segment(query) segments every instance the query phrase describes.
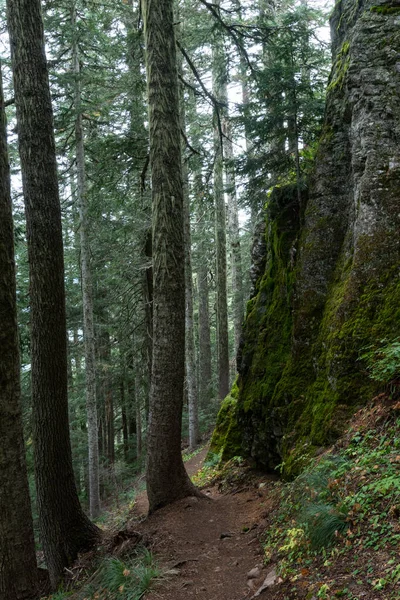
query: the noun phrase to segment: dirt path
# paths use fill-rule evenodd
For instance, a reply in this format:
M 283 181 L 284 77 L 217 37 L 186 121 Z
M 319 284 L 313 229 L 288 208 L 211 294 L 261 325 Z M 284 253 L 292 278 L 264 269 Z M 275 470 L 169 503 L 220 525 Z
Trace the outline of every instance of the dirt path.
M 187 498 L 158 511 L 154 515 L 135 525 L 136 529 L 151 539 L 153 552 L 163 568 L 171 570 L 176 574 L 171 575 L 147 596 L 148 600 L 186 600 L 193 598 L 200 600 L 241 600 L 252 596 L 267 574 L 262 569 L 262 550 L 257 536 L 263 529 L 263 522 L 268 512 L 267 485 L 262 484 L 268 480 L 261 478 L 241 490 L 235 489 L 235 493 L 221 494 L 215 486 L 203 492 L 209 497 L 203 499 Z M 206 450 L 186 463 L 187 472 L 192 475 L 200 469 Z M 136 518 L 144 517 L 147 509 L 147 501 L 144 494 L 138 498 L 136 505 Z M 248 580 L 248 573 L 259 566 L 259 573 L 257 577 Z

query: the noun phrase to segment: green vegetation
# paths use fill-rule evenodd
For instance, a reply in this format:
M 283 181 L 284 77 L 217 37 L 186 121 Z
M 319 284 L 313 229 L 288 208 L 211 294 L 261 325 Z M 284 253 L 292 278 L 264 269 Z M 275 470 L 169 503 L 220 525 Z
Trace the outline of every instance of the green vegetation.
M 380 14 L 382 15 L 399 14 L 400 12 L 400 7 L 398 6 L 377 5 L 372 7 L 371 7 L 370 11 L 374 13 Z
M 361 359 L 365 360 L 367 364 L 367 368 L 371 379 L 389 386 L 391 393 L 395 389 L 397 381 L 400 376 L 400 338 L 396 338 L 390 341 L 386 339 L 380 340 L 379 345 L 369 346 L 362 355 Z
M 343 87 L 345 79 L 346 74 L 348 70 L 350 62 L 350 57 L 349 53 L 350 47 L 350 43 L 347 41 L 345 41 L 337 55 L 333 68 L 332 73 L 332 77 L 331 81 L 328 86 L 328 91 L 329 91 L 337 87 L 340 89 Z
M 206 460 L 206 464 L 215 461 L 215 456 L 219 456 L 219 460 L 225 461 L 239 454 L 241 449 L 241 437 L 240 430 L 237 423 L 237 403 L 238 389 L 235 382 L 229 395 L 224 399 L 217 417 L 217 423 L 213 433 L 210 445 L 210 449 Z
M 61 591 L 49 597 L 48 600 L 65 600 L 69 598 L 73 600 L 140 600 L 144 595 L 162 575 L 160 568 L 156 564 L 152 555 L 146 548 L 140 548 L 133 557 L 124 560 L 108 557 L 103 560 L 89 578 L 78 591 Z
M 398 522 L 400 511 L 400 419 L 397 405 L 383 395 L 356 415 L 352 427 L 342 440 L 340 451 L 332 451 L 312 461 L 302 474 L 290 483 L 277 485 L 278 503 L 264 538 L 265 561 L 279 555 L 279 573 L 282 578 L 310 590 L 310 596 L 332 600 L 337 597 L 358 598 L 355 588 L 365 585 L 372 591 L 385 589 L 387 600 L 398 598 L 397 586 L 400 580 L 400 568 L 398 552 L 400 537 Z

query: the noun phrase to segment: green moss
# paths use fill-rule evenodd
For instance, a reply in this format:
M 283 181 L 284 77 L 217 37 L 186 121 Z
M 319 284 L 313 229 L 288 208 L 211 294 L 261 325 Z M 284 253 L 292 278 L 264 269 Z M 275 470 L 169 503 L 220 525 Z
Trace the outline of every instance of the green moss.
M 379 14 L 384 15 L 395 14 L 399 14 L 400 12 L 400 6 L 375 5 L 377 6 L 375 6 L 371 7 L 370 11 Z
M 350 62 L 349 49 L 350 51 L 350 44 L 348 41 L 344 41 L 337 55 L 333 66 L 331 82 L 329 84 L 327 90 L 329 91 L 335 88 L 342 89 L 349 66 Z
M 363 348 L 390 334 L 395 335 L 400 332 L 400 283 L 398 276 L 400 265 L 381 257 L 380 274 L 376 279 L 365 279 L 366 283 L 362 283 L 357 276 L 357 264 L 365 263 L 371 254 L 371 247 L 378 246 L 378 233 L 375 239 L 368 236 L 359 242 L 359 254 L 353 262 L 339 261 L 336 278 L 333 282 L 329 291 L 320 323 L 318 336 L 309 353 L 304 356 L 300 362 L 294 365 L 292 356 L 280 385 L 282 402 L 282 388 L 290 391 L 286 398 L 291 402 L 286 435 L 281 446 L 285 475 L 295 475 L 304 463 L 306 455 L 311 456 L 317 448 L 331 444 L 341 433 L 356 408 L 362 405 L 378 391 L 376 383 L 369 379 L 359 358 Z M 303 368 L 303 377 L 298 376 Z
M 210 458 L 214 455 L 219 455 L 222 461 L 228 460 L 234 456 L 241 455 L 241 435 L 237 420 L 237 406 L 238 388 L 235 381 L 230 393 L 223 401 L 217 417 L 217 423 L 211 440 L 209 452 L 206 458 Z
M 258 293 L 248 306 L 242 360 L 241 376 L 239 382 L 238 420 L 243 433 L 243 446 L 246 452 L 253 455 L 266 466 L 273 468 L 279 459 L 273 444 L 269 443 L 268 438 L 281 435 L 279 422 L 285 423 L 285 415 L 279 406 L 275 407 L 274 417 L 270 418 L 270 400 L 290 354 L 292 326 L 292 314 L 294 271 L 300 220 L 297 186 L 292 184 L 275 188 L 269 199 L 267 210 L 266 244 L 267 248 L 266 266 L 264 274 L 258 283 Z
M 351 240 L 344 241 L 337 234 L 337 250 L 322 243 L 326 230 L 336 226 L 330 217 L 315 218 L 299 240 L 300 211 L 296 203 L 296 191 L 293 186 L 274 191 L 270 198 L 266 232 L 267 252 L 265 272 L 258 282 L 257 295 L 248 303 L 241 373 L 238 382 L 238 400 L 234 405 L 228 400 L 219 420 L 225 423 L 224 430 L 233 432 L 234 447 L 240 437 L 245 453 L 252 456 L 261 464 L 272 469 L 281 463 L 283 474 L 288 477 L 296 475 L 319 449 L 334 442 L 341 433 L 353 412 L 377 392 L 376 383 L 369 379 L 359 358 L 363 348 L 380 338 L 400 335 L 400 282 L 398 276 L 400 265 L 396 229 L 391 233 L 385 229 L 358 239 L 356 254 L 339 253 L 341 247 L 349 249 Z M 296 276 L 295 251 L 298 243 L 302 249 L 302 264 L 317 265 L 312 259 L 318 249 L 318 261 L 331 260 L 336 266 L 327 289 L 323 296 L 312 288 L 302 292 L 300 305 L 293 304 Z M 396 198 L 397 179 L 390 183 L 385 175 L 387 198 Z M 215 445 L 224 449 L 226 434 L 221 443 Z M 237 453 L 237 447 L 229 451 L 228 457 Z

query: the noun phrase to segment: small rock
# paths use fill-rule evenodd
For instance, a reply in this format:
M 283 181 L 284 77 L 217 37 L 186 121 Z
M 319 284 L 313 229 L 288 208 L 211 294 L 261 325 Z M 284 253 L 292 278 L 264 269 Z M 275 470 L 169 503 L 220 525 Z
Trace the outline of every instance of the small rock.
M 254 586 L 254 580 L 252 579 L 248 579 L 247 582 L 247 587 L 251 590 L 253 590 Z
M 253 598 L 260 596 L 263 591 L 269 588 L 274 586 L 277 582 L 277 576 L 275 568 L 268 573 L 262 585 L 261 586 L 252 597 Z
M 260 568 L 257 566 L 256 566 L 247 573 L 247 579 L 255 579 L 259 577 L 261 573 Z
M 217 567 L 213 570 L 216 572 L 220 572 L 221 571 L 221 567 Z
M 222 532 L 220 535 L 220 539 L 222 539 L 229 538 L 234 536 L 234 534 L 230 532 Z
M 190 497 L 186 498 L 187 503 L 186 503 L 184 507 L 185 509 L 190 508 L 195 504 L 199 502 L 199 500 L 198 498 L 193 496 L 194 497 Z

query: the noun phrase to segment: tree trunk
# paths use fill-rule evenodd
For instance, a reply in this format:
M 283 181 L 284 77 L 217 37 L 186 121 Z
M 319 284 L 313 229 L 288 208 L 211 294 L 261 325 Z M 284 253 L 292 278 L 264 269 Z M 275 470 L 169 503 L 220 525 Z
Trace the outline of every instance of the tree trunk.
M 173 0 L 158 2 L 143 0 L 143 10 L 145 34 L 150 136 L 150 162 L 152 173 L 154 301 L 153 359 L 148 436 L 147 485 L 150 513 L 161 507 L 187 495 L 196 493 L 183 464 L 181 452 L 181 430 L 183 399 L 185 338 L 185 289 L 184 266 L 183 206 L 178 82 L 173 15 Z
M 128 426 L 127 411 L 125 401 L 125 381 L 123 377 L 121 377 L 120 386 L 120 398 L 121 414 L 122 424 L 123 446 L 124 458 L 125 462 L 129 462 L 129 445 Z
M 135 404 L 135 413 L 136 417 L 135 422 L 136 428 L 135 426 L 136 432 L 136 452 L 137 460 L 140 461 L 142 454 L 142 422 L 141 413 L 140 398 L 137 392 L 137 388 L 135 384 L 134 390 L 135 388 L 135 396 L 134 400 Z
M 199 442 L 198 389 L 196 375 L 196 362 L 194 322 L 193 315 L 193 282 L 191 248 L 190 200 L 189 193 L 189 178 L 187 162 L 184 159 L 184 152 L 185 148 L 184 141 L 182 141 L 182 169 L 184 224 L 185 284 L 185 368 L 188 399 L 189 433 L 189 446 L 192 451 Z M 183 86 L 181 83 L 180 88 L 180 114 L 181 128 L 182 132 L 186 132 L 186 126 L 185 103 Z M 181 60 L 179 62 L 179 70 L 183 77 Z
M 11 47 L 22 176 L 27 224 L 27 240 L 30 271 L 31 333 L 33 426 L 37 499 L 41 539 L 52 585 L 56 587 L 66 567 L 76 558 L 78 552 L 89 547 L 98 539 L 99 531 L 84 514 L 79 503 L 73 473 L 68 418 L 66 330 L 62 233 L 52 112 L 40 4 L 40 0 L 8 0 L 8 21 Z
M 189 436 L 189 447 L 193 450 L 199 442 L 198 390 L 196 376 L 196 361 L 194 331 L 193 308 L 193 281 L 192 272 L 191 249 L 190 212 L 187 165 L 185 165 L 183 170 L 184 180 L 184 226 L 185 248 L 185 296 L 186 300 L 185 321 L 185 340 L 186 358 L 185 362 L 186 368 L 186 379 L 188 394 Z
M 212 396 L 212 359 L 210 322 L 209 299 L 208 271 L 207 250 L 207 245 L 205 239 L 206 232 L 201 230 L 198 234 L 199 239 L 197 265 L 198 307 L 199 350 L 199 400 L 202 407 L 206 407 Z M 198 199 L 198 203 L 204 205 L 201 199 L 204 190 L 202 181 L 201 172 L 195 174 L 195 194 Z M 202 219 L 198 218 L 199 223 L 208 219 L 208 211 Z
M 232 164 L 233 156 L 233 148 L 231 136 L 232 135 L 228 113 L 226 113 L 224 121 L 224 136 L 225 157 L 226 161 L 225 165 L 226 185 L 228 208 L 228 225 L 231 253 L 231 265 L 232 281 L 233 303 L 233 311 L 235 346 L 235 355 L 238 351 L 241 336 L 244 313 L 243 271 L 242 266 L 239 225 L 238 210 L 234 169 Z
M 27 475 L 20 403 L 19 360 L 19 349 L 17 325 L 13 227 L 10 188 L 10 175 L 8 159 L 5 114 L 1 70 L 0 66 L 0 274 L 0 423 L 0 600 L 23 600 L 37 597 L 38 583 L 32 518 Z
M 145 255 L 148 261 L 144 274 L 144 292 L 145 314 L 145 323 L 146 337 L 145 350 L 147 370 L 145 381 L 147 384 L 145 399 L 145 409 L 146 421 L 148 424 L 149 410 L 149 405 L 150 385 L 152 369 L 153 353 L 153 268 L 152 263 L 153 259 L 152 242 L 152 233 L 150 229 L 146 237 L 145 248 Z
M 218 124 L 217 114 L 215 114 L 214 135 L 214 151 L 215 155 L 214 172 L 215 229 L 216 233 L 216 275 L 217 297 L 217 323 L 218 389 L 219 398 L 223 399 L 229 392 L 229 347 L 228 324 L 227 291 L 226 229 L 226 215 L 223 180 L 223 147 Z M 226 91 L 226 73 L 224 52 L 220 43 L 216 43 L 213 49 L 213 92 L 215 97 L 222 102 L 226 102 L 224 91 Z
M 87 198 L 84 141 L 82 118 L 80 70 L 79 56 L 77 40 L 75 39 L 72 50 L 73 56 L 73 70 L 75 78 L 74 87 L 74 100 L 76 116 L 75 123 L 76 164 L 77 176 L 77 196 L 80 220 L 80 245 L 81 277 L 83 304 L 83 319 L 85 362 L 86 396 L 86 405 L 88 425 L 88 441 L 89 495 L 90 516 L 95 519 L 100 513 L 99 453 L 98 438 L 98 422 L 96 396 L 96 376 L 95 341 L 93 311 L 93 289 L 90 259 L 89 226 L 87 212 Z M 74 4 L 72 19 L 72 27 L 76 28 L 76 8 Z

